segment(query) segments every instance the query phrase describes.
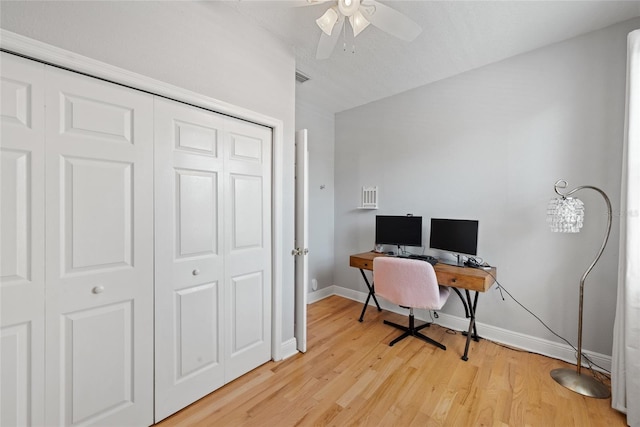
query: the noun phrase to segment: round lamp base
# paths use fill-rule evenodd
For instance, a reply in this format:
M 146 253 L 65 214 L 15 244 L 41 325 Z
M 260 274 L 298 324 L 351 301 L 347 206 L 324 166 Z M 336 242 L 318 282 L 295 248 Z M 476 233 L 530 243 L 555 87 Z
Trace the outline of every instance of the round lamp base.
M 551 377 L 559 384 L 575 392 L 585 396 L 602 399 L 610 397 L 610 393 L 609 388 L 590 376 L 579 374 L 574 370 L 563 368 L 561 369 L 555 369 L 551 371 Z

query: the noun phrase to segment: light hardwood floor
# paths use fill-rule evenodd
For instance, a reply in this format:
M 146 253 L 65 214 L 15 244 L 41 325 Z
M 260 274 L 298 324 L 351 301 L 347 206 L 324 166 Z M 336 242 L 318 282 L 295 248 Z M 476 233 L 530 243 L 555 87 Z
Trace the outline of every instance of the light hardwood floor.
M 583 397 L 556 384 L 548 374 L 551 369 L 567 366 L 564 362 L 541 356 L 509 349 L 485 340 L 472 342 L 467 363 L 460 359 L 465 341 L 463 336 L 436 325 L 424 330 L 427 335 L 445 344 L 448 350 L 443 351 L 410 336 L 391 348 L 387 343 L 400 332 L 382 323 L 383 318 L 405 324 L 406 317 L 369 308 L 363 323 L 357 321 L 362 304 L 339 297 L 333 296 L 308 306 L 308 351 L 280 362 L 269 362 L 200 400 L 159 424 L 163 427 L 178 426 L 266 426 L 323 425 L 403 426 L 626 426 L 624 415 L 612 409 L 610 399 L 595 399 Z

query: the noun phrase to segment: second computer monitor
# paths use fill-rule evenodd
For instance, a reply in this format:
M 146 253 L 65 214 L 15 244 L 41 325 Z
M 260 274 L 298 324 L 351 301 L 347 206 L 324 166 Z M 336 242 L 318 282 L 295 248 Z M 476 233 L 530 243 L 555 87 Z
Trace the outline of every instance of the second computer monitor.
M 458 254 L 471 255 L 477 255 L 478 225 L 478 220 L 468 220 L 433 218 L 431 219 L 430 242 L 429 247 Z

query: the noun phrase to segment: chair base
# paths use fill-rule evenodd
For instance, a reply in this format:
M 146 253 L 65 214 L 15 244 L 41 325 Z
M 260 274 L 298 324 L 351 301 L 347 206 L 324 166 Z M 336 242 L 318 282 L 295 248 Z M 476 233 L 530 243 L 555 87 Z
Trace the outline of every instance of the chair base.
M 409 316 L 409 327 L 405 326 L 394 323 L 384 319 L 384 324 L 389 325 L 406 332 L 389 343 L 389 346 L 392 346 L 403 339 L 409 336 L 413 336 L 436 346 L 446 351 L 446 346 L 430 338 L 419 332 L 421 330 L 427 327 L 430 327 L 431 323 L 427 323 L 417 327 L 415 327 L 415 322 L 414 315 L 411 313 Z

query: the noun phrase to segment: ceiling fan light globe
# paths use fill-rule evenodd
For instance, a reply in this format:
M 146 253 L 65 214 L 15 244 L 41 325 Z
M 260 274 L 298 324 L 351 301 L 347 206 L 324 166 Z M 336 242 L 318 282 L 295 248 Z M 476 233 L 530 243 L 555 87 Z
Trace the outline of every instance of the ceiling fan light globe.
M 338 8 L 340 12 L 345 16 L 350 17 L 357 12 L 360 6 L 360 0 L 338 0 Z
M 324 33 L 330 36 L 335 25 L 338 19 L 338 14 L 336 10 L 332 7 L 327 10 L 321 17 L 316 20 L 317 25 L 319 26 Z
M 360 11 L 358 11 L 349 17 L 349 21 L 353 30 L 354 38 L 367 27 L 370 23 L 362 14 Z

